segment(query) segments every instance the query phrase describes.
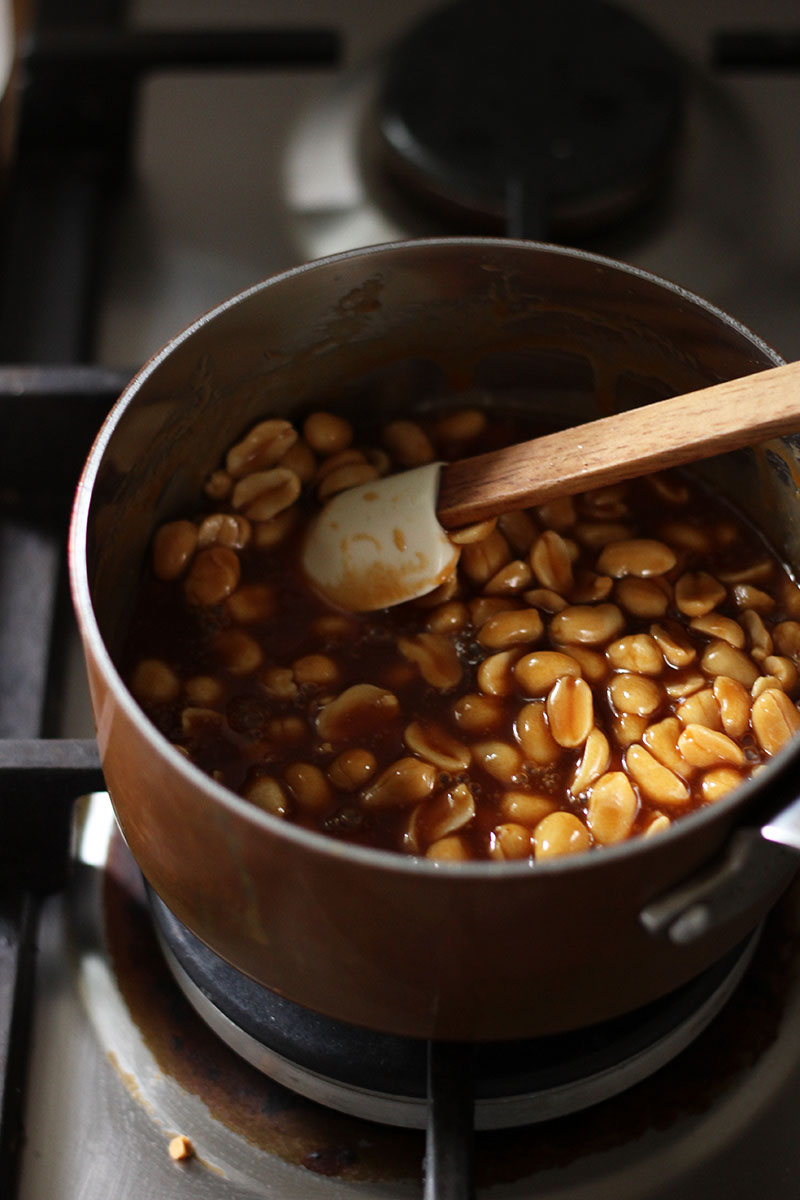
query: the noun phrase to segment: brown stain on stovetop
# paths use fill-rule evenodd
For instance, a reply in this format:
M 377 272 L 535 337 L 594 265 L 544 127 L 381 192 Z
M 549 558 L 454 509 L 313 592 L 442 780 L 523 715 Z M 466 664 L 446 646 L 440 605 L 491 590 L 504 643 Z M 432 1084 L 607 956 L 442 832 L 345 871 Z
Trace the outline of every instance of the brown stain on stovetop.
M 357 1182 L 420 1179 L 424 1144 L 423 1133 L 387 1127 L 337 1113 L 298 1096 L 264 1076 L 229 1050 L 200 1020 L 171 977 L 156 942 L 138 871 L 118 836 L 114 836 L 105 875 L 104 902 L 108 946 L 120 990 L 133 1019 L 162 1071 L 187 1091 L 200 1097 L 216 1120 L 264 1151 L 320 1174 Z M 725 1008 L 686 1053 L 626 1093 L 583 1112 L 525 1128 L 476 1135 L 476 1176 L 479 1186 L 507 1183 L 571 1164 L 584 1157 L 631 1144 L 650 1131 L 667 1130 L 678 1121 L 701 1116 L 751 1068 L 774 1041 L 800 948 L 800 924 L 795 905 L 782 901 L 769 918 L 750 969 Z
M 160 1069 L 186 1091 L 199 1097 L 215 1119 L 262 1150 L 317 1173 L 357 1181 L 405 1179 L 419 1177 L 423 1143 L 420 1133 L 389 1129 L 342 1115 L 299 1096 L 271 1080 L 234 1054 L 198 1017 L 171 976 L 156 941 L 140 875 L 121 839 L 114 835 L 104 882 L 104 910 L 107 942 L 118 985 L 132 1017 Z

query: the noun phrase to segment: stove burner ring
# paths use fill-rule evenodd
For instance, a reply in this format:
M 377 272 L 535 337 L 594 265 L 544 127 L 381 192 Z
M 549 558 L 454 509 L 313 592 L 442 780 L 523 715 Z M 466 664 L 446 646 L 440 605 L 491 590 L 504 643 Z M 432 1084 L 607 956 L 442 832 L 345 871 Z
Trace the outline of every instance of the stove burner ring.
M 677 58 L 645 24 L 602 0 L 460 0 L 423 19 L 392 50 L 379 103 L 378 127 L 387 170 L 397 185 L 451 217 L 479 217 L 485 227 L 497 226 L 508 235 L 552 240 L 552 234 L 579 236 L 620 221 L 660 192 L 682 123 L 683 81 Z
M 198 1014 L 233 1051 L 274 1080 L 309 1099 L 359 1118 L 407 1128 L 425 1128 L 427 1118 L 427 1042 L 377 1033 L 321 1016 L 267 990 L 220 959 L 182 925 L 151 890 L 147 889 L 159 940 L 171 973 Z M 510 1128 L 569 1115 L 620 1093 L 664 1066 L 701 1033 L 735 990 L 754 953 L 760 930 L 695 979 L 638 1012 L 565 1034 L 528 1040 L 476 1045 L 473 1049 L 475 1092 L 475 1127 L 479 1130 Z

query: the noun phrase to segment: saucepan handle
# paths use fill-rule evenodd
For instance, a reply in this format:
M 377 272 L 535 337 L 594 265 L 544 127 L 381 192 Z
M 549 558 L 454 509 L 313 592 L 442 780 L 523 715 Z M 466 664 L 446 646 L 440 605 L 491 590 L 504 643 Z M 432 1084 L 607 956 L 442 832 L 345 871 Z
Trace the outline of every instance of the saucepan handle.
M 651 935 L 684 945 L 714 934 L 716 930 L 752 912 L 764 911 L 766 897 L 777 897 L 788 884 L 800 865 L 800 797 L 761 827 L 742 827 L 732 836 L 723 855 L 710 866 L 648 904 L 640 913 L 640 922 Z

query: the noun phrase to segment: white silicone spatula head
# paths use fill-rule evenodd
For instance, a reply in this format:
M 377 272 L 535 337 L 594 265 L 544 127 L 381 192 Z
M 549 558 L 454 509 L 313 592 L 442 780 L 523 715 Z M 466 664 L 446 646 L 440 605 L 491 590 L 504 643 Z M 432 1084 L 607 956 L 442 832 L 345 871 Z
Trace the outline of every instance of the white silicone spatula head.
M 800 429 L 800 363 L 793 363 L 723 383 L 455 463 L 420 468 L 345 491 L 334 497 L 311 526 L 303 551 L 303 565 L 311 583 L 336 604 L 352 611 L 369 611 L 419 597 L 437 587 L 454 569 L 459 553 L 445 531 L 545 501 L 722 453 Z
M 309 530 L 303 549 L 303 566 L 310 579 L 334 604 L 351 611 L 370 611 L 390 606 L 431 592 L 454 571 L 460 552 L 447 536 L 436 515 L 441 465 L 431 464 L 340 492 L 327 504 Z

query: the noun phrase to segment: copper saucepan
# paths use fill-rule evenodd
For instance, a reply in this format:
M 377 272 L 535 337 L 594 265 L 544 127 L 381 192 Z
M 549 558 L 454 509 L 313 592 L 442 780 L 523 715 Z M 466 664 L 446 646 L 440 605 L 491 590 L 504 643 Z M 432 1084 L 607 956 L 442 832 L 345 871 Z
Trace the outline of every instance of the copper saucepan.
M 262 416 L 338 404 L 351 413 L 380 402 L 388 419 L 422 397 L 473 387 L 570 424 L 777 364 L 781 358 L 734 320 L 690 294 L 639 271 L 587 254 L 537 244 L 491 239 L 440 239 L 369 248 L 306 265 L 256 286 L 196 322 L 143 367 L 108 417 L 88 460 L 76 499 L 70 541 L 71 581 L 86 657 L 103 767 L 121 829 L 146 878 L 175 915 L 224 959 L 289 999 L 344 1021 L 398 1034 L 461 1039 L 499 1039 L 562 1031 L 623 1013 L 672 989 L 724 954 L 761 920 L 795 871 L 794 854 L 775 842 L 800 843 L 792 805 L 799 747 L 792 744 L 742 787 L 713 806 L 678 821 L 663 835 L 533 866 L 523 863 L 440 864 L 342 844 L 282 822 L 221 788 L 172 748 L 143 715 L 114 667 L 153 528 L 193 504 L 207 475 L 244 430 Z M 788 439 L 709 461 L 700 468 L 720 491 L 742 500 L 788 563 L 800 568 L 799 447 Z

